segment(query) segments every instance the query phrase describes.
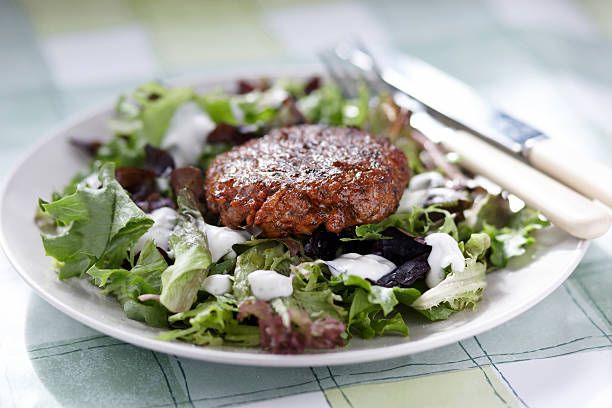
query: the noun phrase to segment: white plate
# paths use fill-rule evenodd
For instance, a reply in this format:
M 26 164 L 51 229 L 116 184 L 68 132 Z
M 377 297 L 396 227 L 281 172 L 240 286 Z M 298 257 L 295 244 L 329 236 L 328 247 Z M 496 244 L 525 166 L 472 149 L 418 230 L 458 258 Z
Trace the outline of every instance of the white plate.
M 588 243 L 571 237 L 553 227 L 541 233 L 534 260 L 527 265 L 513 270 L 501 270 L 488 275 L 488 285 L 483 300 L 475 312 L 460 312 L 443 322 L 429 323 L 418 319 L 409 323 L 410 337 L 391 336 L 368 340 L 352 339 L 347 347 L 330 351 L 287 356 L 269 354 L 253 349 L 222 347 L 200 347 L 179 342 L 164 342 L 156 340 L 157 330 L 138 322 L 127 319 L 118 303 L 111 298 L 101 295 L 98 289 L 83 281 L 75 279 L 60 283 L 50 266 L 50 259 L 45 257 L 39 234 L 33 222 L 33 217 L 38 197 L 49 198 L 52 191 L 61 189 L 75 173 L 86 167 L 86 159 L 67 143 L 70 137 L 97 139 L 110 136 L 106 125 L 111 111 L 111 104 L 102 108 L 80 115 L 55 131 L 31 149 L 16 167 L 8 179 L 0 199 L 0 242 L 13 266 L 26 282 L 42 297 L 58 309 L 84 324 L 105 334 L 139 346 L 188 358 L 232 364 L 270 366 L 313 366 L 345 364 L 379 360 L 425 351 L 456 342 L 495 327 L 522 313 L 543 299 L 564 282 L 584 256 Z M 218 86 L 226 86 L 234 81 L 226 79 L 192 82 L 202 89 Z

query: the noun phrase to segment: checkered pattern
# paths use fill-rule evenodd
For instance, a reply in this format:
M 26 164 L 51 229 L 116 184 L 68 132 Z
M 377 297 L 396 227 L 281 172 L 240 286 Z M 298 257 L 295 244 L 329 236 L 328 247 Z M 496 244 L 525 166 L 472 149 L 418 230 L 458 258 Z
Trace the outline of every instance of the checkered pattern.
M 610 163 L 612 151 L 612 12 L 607 0 L 518 0 L 405 2 L 386 0 L 373 2 L 239 1 L 71 1 L 3 0 L 0 4 L 0 174 L 3 178 L 19 153 L 60 119 L 149 79 L 213 72 L 247 66 L 313 62 L 315 49 L 354 35 L 415 54 L 468 82 L 497 103 L 568 143 L 577 141 L 595 157 Z M 528 312 L 494 330 L 441 349 L 387 361 L 351 366 L 287 369 L 236 367 L 192 361 L 135 347 L 100 334 L 73 321 L 35 296 L 12 272 L 5 258 L 0 254 L 0 305 L 5 315 L 0 344 L 0 406 L 181 406 L 200 407 L 248 404 L 253 407 L 274 405 L 343 406 L 544 406 L 609 405 L 612 398 L 612 297 L 611 234 L 593 243 L 584 261 L 561 288 Z

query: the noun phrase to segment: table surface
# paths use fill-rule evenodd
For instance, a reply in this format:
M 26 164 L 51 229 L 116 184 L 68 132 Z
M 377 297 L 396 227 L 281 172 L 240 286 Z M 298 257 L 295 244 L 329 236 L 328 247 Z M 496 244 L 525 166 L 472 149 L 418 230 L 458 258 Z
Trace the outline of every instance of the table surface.
M 66 116 L 121 93 L 148 79 L 219 72 L 228 69 L 313 62 L 316 50 L 339 39 L 356 35 L 414 54 L 466 81 L 496 103 L 561 140 L 588 151 L 594 157 L 612 163 L 612 11 L 609 0 L 541 1 L 517 0 L 405 2 L 386 0 L 374 2 L 240 1 L 72 1 L 1 0 L 0 9 L 0 180 L 4 179 L 23 150 Z M 612 406 L 612 234 L 593 242 L 584 260 L 566 283 L 533 309 L 494 330 L 437 350 L 381 362 L 348 366 L 293 369 L 246 368 L 198 362 L 137 348 L 94 331 L 70 319 L 40 299 L 20 279 L 0 252 L 0 307 L 3 323 L 0 332 L 0 407 L 47 406 L 245 406 L 408 406 L 527 406 L 531 407 Z

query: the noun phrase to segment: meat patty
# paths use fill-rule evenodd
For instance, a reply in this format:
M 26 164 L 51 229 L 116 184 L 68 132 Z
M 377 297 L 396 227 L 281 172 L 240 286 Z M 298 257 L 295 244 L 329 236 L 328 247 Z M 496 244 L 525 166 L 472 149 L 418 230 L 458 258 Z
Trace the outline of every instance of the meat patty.
M 219 215 L 222 224 L 232 227 L 259 227 L 266 237 L 309 234 L 322 224 L 330 232 L 338 233 L 346 227 L 380 221 L 395 211 L 409 178 L 409 171 L 405 155 L 385 138 L 374 137 L 364 131 L 351 128 L 335 128 L 318 125 L 301 125 L 274 130 L 264 137 L 246 143 L 218 156 L 211 164 L 206 175 L 206 197 L 209 210 Z

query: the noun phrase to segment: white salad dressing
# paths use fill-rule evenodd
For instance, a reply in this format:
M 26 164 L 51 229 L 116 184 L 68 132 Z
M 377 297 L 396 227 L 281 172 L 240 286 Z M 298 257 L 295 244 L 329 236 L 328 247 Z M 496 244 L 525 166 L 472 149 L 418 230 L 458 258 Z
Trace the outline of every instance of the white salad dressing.
M 273 87 L 261 93 L 261 96 L 259 100 L 259 104 L 263 107 L 269 107 L 276 108 L 280 106 L 290 95 L 285 89 L 278 87 Z
M 137 242 L 135 248 L 137 251 L 141 251 L 145 244 L 149 240 L 153 240 L 156 246 L 168 251 L 169 247 L 168 246 L 169 237 L 173 230 L 177 222 L 178 213 L 174 209 L 167 207 L 162 207 L 155 210 L 148 214 L 154 221 L 154 223 L 149 230 L 144 233 Z
M 250 234 L 245 231 L 236 230 L 226 227 L 219 227 L 208 224 L 204 224 L 204 231 L 206 235 L 209 248 L 213 262 L 217 262 L 221 258 L 228 253 L 233 252 L 232 247 L 235 244 L 245 242 L 250 238 Z
M 422 190 L 412 191 L 408 189 L 405 189 L 400 200 L 396 213 L 410 212 L 412 208 L 416 207 L 420 207 L 425 201 L 428 195 L 428 190 Z
M 185 165 L 194 164 L 199 157 L 202 147 L 211 131 L 215 128 L 215 124 L 205 112 L 201 110 L 195 102 L 186 102 L 177 109 L 172 118 L 165 136 L 160 147 L 169 150 L 175 161 L 176 167 L 184 167 Z
M 425 242 L 433 248 L 427 260 L 431 270 L 427 273 L 425 281 L 428 287 L 433 288 L 445 279 L 444 268 L 451 266 L 451 271 L 459 273 L 464 271 L 465 265 L 465 260 L 456 240 L 448 234 L 444 233 L 434 233 L 425 237 Z
M 213 295 L 218 296 L 231 292 L 233 282 L 230 275 L 215 274 L 207 277 L 204 281 L 201 288 L 208 293 Z
M 408 187 L 408 189 L 413 191 L 420 190 L 425 190 L 431 188 L 441 187 L 445 186 L 445 179 L 440 173 L 433 171 L 429 172 L 426 172 L 413 176 L 410 180 Z
M 240 107 L 238 103 L 235 99 L 230 99 L 230 103 L 229 101 L 231 111 L 233 116 L 238 123 L 242 123 L 244 120 L 245 115 L 243 110 Z
M 416 175 L 411 178 L 408 186 L 403 193 L 396 213 L 410 212 L 412 208 L 422 206 L 429 194 L 429 189 L 441 187 L 445 186 L 445 179 L 440 173 L 434 171 L 430 172 L 427 172 Z
M 258 299 L 265 300 L 269 300 L 280 297 L 285 297 L 289 296 L 293 293 L 292 278 L 291 276 L 288 277 L 272 270 L 257 270 L 250 273 L 247 277 L 253 295 Z
M 344 275 L 352 275 L 371 280 L 376 281 L 396 268 L 395 264 L 383 257 L 372 254 L 362 255 L 355 253 L 347 253 L 331 261 L 325 261 L 333 276 Z
M 170 187 L 169 178 L 167 177 L 157 177 L 156 179 L 156 183 L 158 190 L 162 192 L 165 191 L 169 191 Z
M 102 185 L 97 172 L 95 172 L 84 178 L 78 185 L 93 189 L 99 189 Z

